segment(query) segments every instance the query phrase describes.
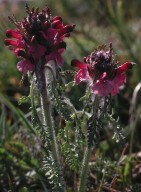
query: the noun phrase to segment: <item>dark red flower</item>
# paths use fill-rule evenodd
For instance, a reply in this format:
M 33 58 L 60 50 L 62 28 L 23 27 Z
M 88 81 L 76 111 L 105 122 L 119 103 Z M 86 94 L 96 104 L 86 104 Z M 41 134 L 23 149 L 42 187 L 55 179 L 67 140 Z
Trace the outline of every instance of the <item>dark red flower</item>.
M 29 71 L 34 71 L 36 65 L 42 57 L 46 62 L 50 60 L 56 60 L 58 65 L 62 65 L 63 63 L 62 53 L 63 53 L 66 47 L 66 42 L 65 44 L 64 39 L 65 37 L 69 37 L 75 26 L 73 25 L 64 25 L 61 17 L 57 16 L 53 18 L 52 17 L 50 13 L 50 11 L 47 7 L 40 12 L 38 8 L 36 9 L 29 9 L 28 5 L 26 5 L 26 9 L 27 17 L 25 17 L 20 23 L 15 17 L 13 18 L 9 17 L 9 20 L 16 25 L 16 29 L 15 30 L 11 29 L 7 30 L 6 35 L 8 37 L 5 41 L 5 45 L 9 46 L 9 49 L 14 51 L 14 54 L 19 58 L 23 58 L 23 61 L 22 61 L 18 63 L 18 67 L 19 71 L 21 71 L 25 74 Z
M 130 62 L 127 62 L 122 65 L 118 67 L 119 62 L 115 61 L 114 62 L 114 57 L 112 51 L 112 44 L 110 44 L 109 50 L 105 52 L 105 46 L 103 46 L 99 47 L 99 49 L 91 53 L 91 54 L 84 58 L 84 62 L 83 63 L 77 60 L 72 60 L 72 65 L 80 69 L 75 77 L 75 81 L 78 85 L 81 81 L 87 81 L 91 87 L 92 90 L 94 94 L 97 94 L 103 96 L 107 96 L 108 94 L 115 95 L 118 93 L 118 88 L 126 82 L 126 77 L 124 73 L 130 68 L 132 68 L 132 67 L 134 63 Z

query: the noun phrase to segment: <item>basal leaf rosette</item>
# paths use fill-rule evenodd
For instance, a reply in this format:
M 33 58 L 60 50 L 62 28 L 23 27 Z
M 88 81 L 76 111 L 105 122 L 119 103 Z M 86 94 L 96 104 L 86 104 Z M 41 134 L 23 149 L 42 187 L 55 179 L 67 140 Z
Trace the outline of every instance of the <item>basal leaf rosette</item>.
M 84 57 L 84 62 L 82 62 L 78 60 L 72 60 L 72 66 L 79 68 L 79 70 L 75 76 L 75 80 L 76 84 L 78 84 L 83 81 L 86 81 L 91 88 L 92 92 L 97 95 L 104 96 L 106 96 L 110 94 L 113 96 L 117 94 L 119 90 L 119 87 L 123 85 L 126 81 L 126 77 L 125 72 L 133 66 L 135 64 L 132 62 L 126 62 L 123 64 L 119 66 L 119 62 L 115 60 L 112 49 L 112 44 L 110 44 L 109 49 L 108 51 L 105 50 L 105 46 L 103 45 L 86 57 Z

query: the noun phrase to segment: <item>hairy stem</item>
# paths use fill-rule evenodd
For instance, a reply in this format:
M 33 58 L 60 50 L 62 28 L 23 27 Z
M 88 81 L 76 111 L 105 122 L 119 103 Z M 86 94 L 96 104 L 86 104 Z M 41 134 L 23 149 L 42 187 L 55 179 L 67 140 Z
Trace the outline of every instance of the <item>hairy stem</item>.
M 59 159 L 58 148 L 56 140 L 55 129 L 54 131 L 53 121 L 51 113 L 52 107 L 51 108 L 51 103 L 48 90 L 48 84 L 53 82 L 49 82 L 53 80 L 53 74 L 51 70 L 48 66 L 51 63 L 47 63 L 44 68 L 43 77 L 42 77 L 44 81 L 43 83 L 43 87 L 41 93 L 41 106 L 43 117 L 44 123 L 46 127 L 46 128 L 49 133 L 51 140 L 51 144 L 50 144 L 52 149 L 52 153 L 54 158 L 58 163 L 59 165 Z M 55 63 L 53 61 L 53 63 L 55 67 Z
M 54 61 L 50 61 L 45 65 L 43 75 L 43 86 L 41 92 L 41 108 L 43 116 L 43 120 L 46 128 L 49 134 L 51 142 L 50 144 L 52 152 L 53 157 L 58 163 L 58 165 L 60 165 L 59 152 L 57 143 L 56 136 L 53 123 L 52 114 L 51 115 L 52 108 L 50 99 L 49 95 L 48 86 L 50 83 L 53 83 L 55 74 L 55 63 Z
M 45 61 L 41 60 L 38 66 L 43 66 L 44 66 L 43 70 L 39 68 L 39 71 L 38 69 L 36 75 L 38 83 L 38 84 L 40 91 L 40 98 L 41 112 L 43 120 L 44 121 L 40 123 L 42 124 L 46 135 L 47 135 L 47 144 L 50 149 L 51 155 L 53 158 L 55 164 L 54 166 L 59 168 L 58 171 L 59 180 L 60 184 L 57 185 L 61 187 L 57 190 L 61 190 L 63 192 L 65 192 L 66 191 L 62 174 L 62 167 L 61 167 L 59 151 L 56 134 L 55 131 L 55 125 L 54 120 L 52 115 L 53 115 L 52 107 L 53 107 L 51 99 L 52 98 L 52 94 L 56 80 L 56 65 L 55 61 L 50 61 L 44 65 L 43 64 L 43 62 Z
M 79 192 L 84 192 L 85 190 L 87 177 L 88 169 L 89 162 L 91 154 L 92 149 L 87 147 L 86 147 L 83 159 L 81 172 L 80 181 Z
M 85 192 L 87 178 L 89 166 L 89 163 L 91 155 L 93 148 L 93 146 L 89 147 L 88 146 L 88 142 L 87 145 L 85 149 L 83 160 L 81 169 L 80 182 L 79 190 L 77 191 L 81 192 Z M 95 96 L 95 97 L 93 105 L 93 117 L 95 118 L 97 117 L 97 113 L 99 104 L 99 100 L 98 96 Z M 96 125 L 95 123 L 94 127 L 94 129 Z

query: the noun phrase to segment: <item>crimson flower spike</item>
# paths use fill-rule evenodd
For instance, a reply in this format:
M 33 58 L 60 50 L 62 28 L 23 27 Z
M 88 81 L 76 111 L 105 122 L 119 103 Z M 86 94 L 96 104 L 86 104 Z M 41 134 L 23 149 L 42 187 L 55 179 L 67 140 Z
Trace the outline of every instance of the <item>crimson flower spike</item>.
M 125 73 L 127 70 L 132 68 L 135 63 L 131 62 L 126 62 L 120 66 L 118 66 L 119 62 L 115 61 L 112 49 L 112 43 L 110 43 L 109 50 L 105 52 L 105 45 L 100 46 L 98 49 L 86 57 L 84 57 L 84 62 L 81 62 L 77 60 L 72 60 L 72 65 L 80 69 L 75 77 L 75 81 L 77 85 L 78 84 L 82 81 L 86 81 L 89 85 L 90 86 L 93 93 L 97 95 L 104 96 L 108 96 L 106 95 L 111 94 L 113 96 L 117 94 L 119 89 L 118 88 L 126 82 L 126 78 Z
M 50 61 L 51 60 L 55 60 L 58 65 L 62 66 L 63 62 L 62 53 L 65 51 L 66 45 L 65 41 L 64 43 L 64 38 L 70 36 L 70 34 L 74 29 L 75 25 L 64 25 L 61 17 L 59 16 L 52 18 L 49 8 L 47 7 L 41 11 L 40 12 L 38 7 L 37 9 L 32 8 L 31 11 L 29 7 L 26 3 L 25 11 L 26 10 L 27 15 L 22 21 L 18 21 L 13 15 L 13 17 L 9 17 L 9 19 L 11 23 L 15 24 L 16 28 L 14 30 L 12 29 L 7 30 L 6 34 L 7 38 L 6 40 L 5 38 L 5 45 L 9 47 L 10 50 L 13 50 L 14 53 L 17 58 L 21 58 L 21 61 L 18 62 L 17 67 L 19 71 L 23 72 L 24 76 L 28 71 L 34 72 L 36 68 L 40 68 L 39 67 L 35 67 L 41 58 L 46 62 Z

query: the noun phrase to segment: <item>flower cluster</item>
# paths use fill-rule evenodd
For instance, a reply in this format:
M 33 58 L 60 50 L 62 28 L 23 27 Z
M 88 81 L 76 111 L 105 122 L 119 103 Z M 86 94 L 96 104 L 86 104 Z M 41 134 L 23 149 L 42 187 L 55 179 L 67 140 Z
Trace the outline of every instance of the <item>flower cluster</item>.
M 72 60 L 72 65 L 80 69 L 75 77 L 75 81 L 78 85 L 81 81 L 87 81 L 91 87 L 92 90 L 94 94 L 97 94 L 103 96 L 107 96 L 108 94 L 115 95 L 118 93 L 118 88 L 126 82 L 126 77 L 124 73 L 125 72 L 130 68 L 132 68 L 132 67 L 134 63 L 130 62 L 127 62 L 120 66 L 117 65 L 120 63 L 114 60 L 114 56 L 112 52 L 112 44 L 110 44 L 109 49 L 108 51 L 105 51 L 105 47 L 104 45 L 100 47 L 95 51 L 86 57 L 84 57 L 84 62 L 81 62 L 77 60 Z
M 66 43 L 64 42 L 64 38 L 70 36 L 70 32 L 72 32 L 75 26 L 73 25 L 63 25 L 62 18 L 59 16 L 52 18 L 49 8 L 44 9 L 40 13 L 38 8 L 30 10 L 28 6 L 29 5 L 26 5 L 26 9 L 27 17 L 25 18 L 20 22 L 14 17 L 14 18 L 9 17 L 9 20 L 16 25 L 16 29 L 15 30 L 11 29 L 7 30 L 6 35 L 8 37 L 5 41 L 5 45 L 9 46 L 9 49 L 13 50 L 15 55 L 19 58 L 23 58 L 17 65 L 18 70 L 22 72 L 25 74 L 29 71 L 34 71 L 37 63 L 38 63 L 41 58 L 44 58 L 45 62 L 47 62 L 50 60 L 56 60 L 58 65 L 62 65 L 63 63 L 63 59 L 61 55 L 64 51 L 66 47 Z

